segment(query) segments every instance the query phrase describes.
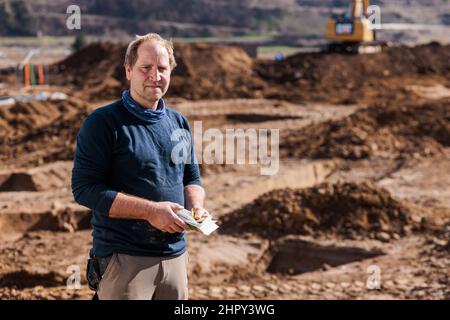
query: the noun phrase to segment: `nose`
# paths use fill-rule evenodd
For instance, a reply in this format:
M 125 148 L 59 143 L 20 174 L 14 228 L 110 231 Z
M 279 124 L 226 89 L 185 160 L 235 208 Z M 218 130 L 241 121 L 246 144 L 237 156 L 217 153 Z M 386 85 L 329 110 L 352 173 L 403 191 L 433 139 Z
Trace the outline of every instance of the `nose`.
M 161 74 L 159 70 L 157 69 L 159 68 L 152 68 L 152 70 L 150 72 L 150 79 L 153 81 L 157 82 L 161 80 Z

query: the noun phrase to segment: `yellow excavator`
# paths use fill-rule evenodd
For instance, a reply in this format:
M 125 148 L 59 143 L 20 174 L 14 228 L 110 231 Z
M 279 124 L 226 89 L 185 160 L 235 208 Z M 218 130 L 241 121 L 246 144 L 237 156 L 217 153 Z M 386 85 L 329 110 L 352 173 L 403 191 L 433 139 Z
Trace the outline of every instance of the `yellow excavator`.
M 372 53 L 381 51 L 381 43 L 376 41 L 376 36 L 375 31 L 372 27 L 368 17 L 369 0 L 354 0 L 347 13 L 332 15 L 328 21 L 327 21 L 325 37 L 329 42 L 326 48 L 326 52 L 357 53 Z

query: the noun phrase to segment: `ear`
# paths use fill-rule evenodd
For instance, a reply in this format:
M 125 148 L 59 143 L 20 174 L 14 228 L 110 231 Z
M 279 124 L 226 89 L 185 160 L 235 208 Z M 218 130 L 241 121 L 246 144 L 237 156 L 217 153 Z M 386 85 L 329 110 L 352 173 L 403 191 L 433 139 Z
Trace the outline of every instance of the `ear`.
M 125 66 L 126 77 L 129 82 L 131 79 L 132 68 L 129 64 L 125 64 L 124 68 Z

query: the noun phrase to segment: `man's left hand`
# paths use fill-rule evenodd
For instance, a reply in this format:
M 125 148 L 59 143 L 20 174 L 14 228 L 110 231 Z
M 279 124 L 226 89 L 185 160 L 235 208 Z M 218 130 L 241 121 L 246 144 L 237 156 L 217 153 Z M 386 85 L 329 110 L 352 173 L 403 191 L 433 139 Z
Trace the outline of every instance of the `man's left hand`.
M 203 207 L 195 206 L 194 208 L 193 206 L 194 214 L 194 218 L 196 221 L 201 222 L 203 221 L 210 216 L 210 213 L 205 209 Z

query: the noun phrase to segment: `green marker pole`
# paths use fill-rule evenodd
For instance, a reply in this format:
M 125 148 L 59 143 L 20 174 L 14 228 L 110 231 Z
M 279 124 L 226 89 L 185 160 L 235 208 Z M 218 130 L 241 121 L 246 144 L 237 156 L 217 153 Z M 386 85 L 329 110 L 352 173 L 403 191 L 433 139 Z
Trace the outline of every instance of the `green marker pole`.
M 30 64 L 30 85 L 33 86 L 37 83 L 36 82 L 34 70 L 34 65 L 32 64 Z

